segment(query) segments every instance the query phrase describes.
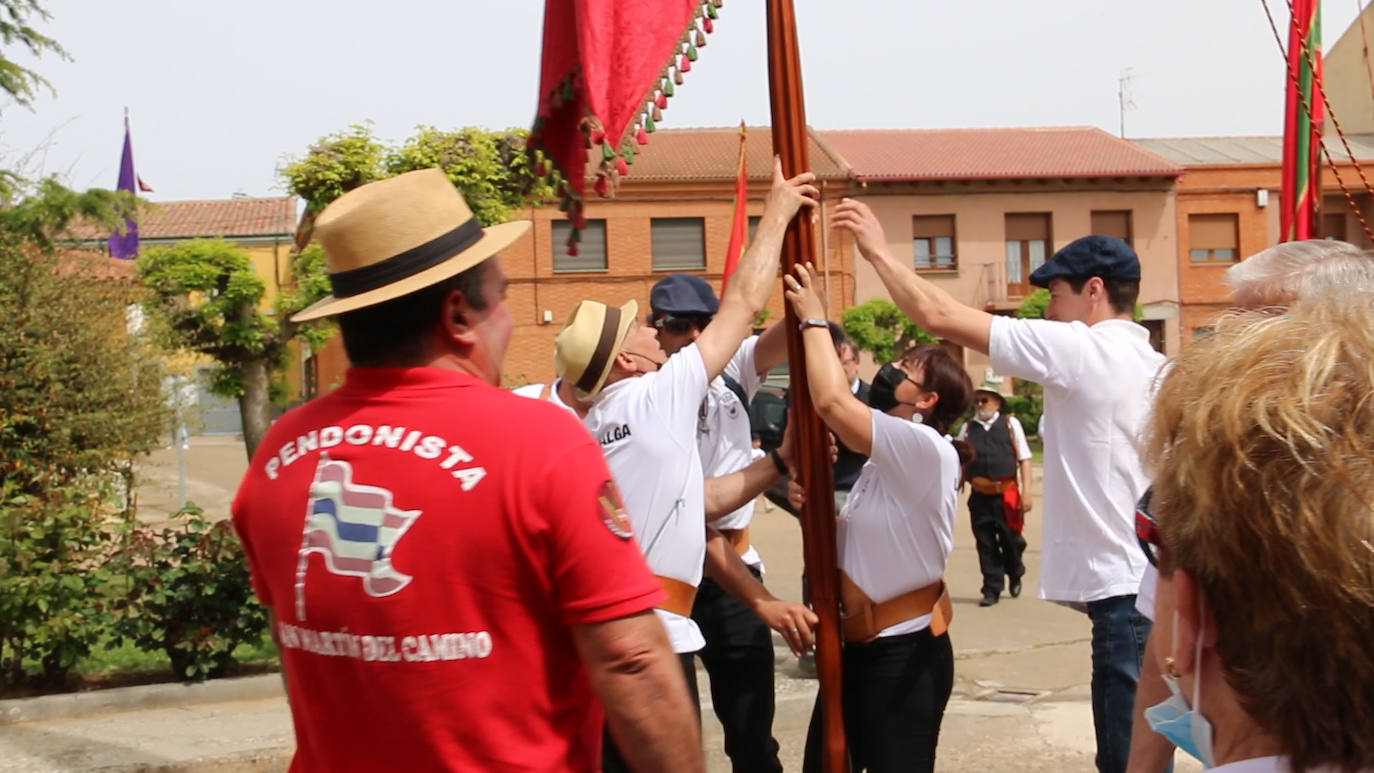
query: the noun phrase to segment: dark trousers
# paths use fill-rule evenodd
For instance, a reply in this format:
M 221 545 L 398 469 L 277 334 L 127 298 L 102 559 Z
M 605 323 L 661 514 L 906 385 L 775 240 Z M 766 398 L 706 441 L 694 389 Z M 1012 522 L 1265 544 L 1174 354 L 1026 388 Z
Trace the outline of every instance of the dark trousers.
M 1096 766 L 1101 773 L 1117 773 L 1125 771 L 1129 755 L 1135 694 L 1139 679 L 1145 643 L 1152 624 L 1136 610 L 1136 595 L 1132 594 L 1088 602 L 1086 606 L 1092 625 L 1092 670 L 1091 693 L 1097 747 Z
M 914 633 L 877 639 L 871 642 L 845 645 L 843 655 L 844 672 L 843 701 L 846 736 L 853 773 L 901 773 L 933 771 L 940 726 L 953 684 L 954 663 L 952 647 L 948 633 L 935 638 L 928 629 Z M 803 769 L 804 773 L 820 773 L 823 767 L 823 733 L 821 723 L 822 700 L 818 696 L 808 733 Z
M 632 769 L 620 754 L 607 726 L 603 733 L 603 749 L 602 772 L 607 773 L 633 773 Z M 691 653 L 679 654 L 680 660 L 691 696 L 698 715 L 700 711 L 700 699 L 696 684 L 695 661 Z
M 774 711 L 774 655 L 771 631 L 753 611 L 709 579 L 702 579 L 692 614 L 706 641 L 705 647 L 697 653 L 707 671 L 714 711 L 723 728 L 724 746 L 735 773 L 783 771 L 778 756 L 779 745 L 771 734 Z M 756 579 L 763 580 L 759 571 L 749 567 Z
M 1022 535 L 1012 530 L 1007 524 L 1002 495 L 986 495 L 975 492 L 970 495 L 969 504 L 972 529 L 976 543 L 983 580 L 982 593 L 1000 594 L 1004 587 L 1005 576 L 1020 577 L 1025 573 L 1022 557 L 1027 543 Z

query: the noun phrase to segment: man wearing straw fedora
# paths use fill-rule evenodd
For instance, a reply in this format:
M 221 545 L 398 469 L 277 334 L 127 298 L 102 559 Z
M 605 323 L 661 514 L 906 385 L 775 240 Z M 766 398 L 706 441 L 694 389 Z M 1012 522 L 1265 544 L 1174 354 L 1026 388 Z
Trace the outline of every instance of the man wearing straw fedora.
M 709 503 L 697 441 L 699 414 L 712 380 L 723 372 L 750 332 L 777 279 L 782 236 L 788 224 L 803 206 L 813 206 L 817 192 L 809 172 L 787 180 L 775 159 L 772 185 L 756 235 L 735 271 L 712 320 L 691 343 L 667 358 L 658 340 L 659 329 L 640 321 L 634 300 L 617 307 L 589 301 L 579 302 L 554 342 L 558 378 L 576 387 L 584 422 L 598 440 L 625 498 L 626 510 L 641 547 L 667 598 L 656 607 L 690 682 L 694 684 L 693 654 L 705 644 L 691 613 L 704 568 L 726 591 L 735 593 L 799 652 L 809 646 L 814 616 L 806 607 L 774 599 L 748 570 L 732 546 L 716 533 L 707 539 L 706 513 L 734 511 L 762 491 L 780 472 L 768 457 L 712 483 Z M 604 771 L 625 770 L 625 764 L 608 748 Z
M 997 604 L 1005 582 L 1012 597 L 1019 597 L 1025 568 L 1022 557 L 1027 544 L 1022 534 L 1025 513 L 1032 508 L 1030 487 L 1032 455 L 1019 419 L 1003 412 L 1006 402 L 997 381 L 989 377 L 975 391 L 975 413 L 960 430 L 958 439 L 970 442 L 976 453 L 966 472 L 966 478 L 972 489 L 969 500 L 970 518 L 983 578 L 981 606 L 985 607 Z
M 293 317 L 300 321 L 336 314 L 351 365 L 344 386 L 287 414 L 271 429 L 252 461 L 232 509 L 250 563 L 256 592 L 272 614 L 298 743 L 291 770 L 596 770 L 604 716 L 632 764 L 645 769 L 701 771 L 699 728 L 679 665 L 653 610 L 665 596 L 643 560 L 597 442 L 567 412 L 511 395 L 496 386 L 512 328 L 499 252 L 529 230 L 528 221 L 482 228 L 443 172 L 431 168 L 372 183 L 345 194 L 321 213 L 314 234 L 325 249 L 334 294 Z

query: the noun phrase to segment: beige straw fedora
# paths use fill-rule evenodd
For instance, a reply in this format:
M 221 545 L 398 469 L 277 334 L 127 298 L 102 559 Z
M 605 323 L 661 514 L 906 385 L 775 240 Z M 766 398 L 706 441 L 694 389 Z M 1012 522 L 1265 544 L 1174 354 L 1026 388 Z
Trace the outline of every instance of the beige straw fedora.
M 439 168 L 411 172 L 361 186 L 345 194 L 324 208 L 314 226 L 314 235 L 325 251 L 332 294 L 290 317 L 298 322 L 360 309 L 409 294 L 461 273 L 504 249 L 529 230 L 530 221 L 508 222 L 483 229 L 460 193 Z
M 610 373 L 615 357 L 636 320 L 638 304 L 632 299 L 619 308 L 592 301 L 582 301 L 573 310 L 564 326 L 555 339 L 555 364 L 558 377 L 572 383 L 583 393 L 590 397 L 599 393 Z

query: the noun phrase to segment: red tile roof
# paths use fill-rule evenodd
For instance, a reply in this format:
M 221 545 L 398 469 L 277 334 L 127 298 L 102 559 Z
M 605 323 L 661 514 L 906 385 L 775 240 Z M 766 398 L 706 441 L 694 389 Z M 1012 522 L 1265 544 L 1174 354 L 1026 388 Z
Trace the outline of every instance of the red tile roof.
M 824 179 L 888 180 L 893 181 L 1041 178 L 1176 177 L 1184 171 L 1181 166 L 1149 150 L 1092 127 L 1045 128 L 906 130 L 810 130 L 810 157 L 814 171 Z M 738 147 L 737 127 L 662 130 L 652 135 L 622 184 L 644 181 L 714 181 L 735 179 Z M 772 152 L 769 127 L 749 128 L 746 153 L 750 180 L 768 179 Z
M 1184 169 L 1170 160 L 1094 127 L 1055 128 L 951 129 L 931 130 L 852 130 L 820 132 L 822 138 L 851 169 L 857 180 L 951 180 L 1041 178 L 1177 177 Z
M 297 199 L 290 197 L 273 198 L 243 198 L 223 200 L 203 200 L 154 202 L 144 212 L 139 224 L 140 239 L 183 239 L 205 237 L 253 237 L 294 235 L 297 223 Z M 81 240 L 107 238 L 106 229 L 85 224 L 72 226 L 72 235 Z
M 736 179 L 739 144 L 738 127 L 718 128 L 663 129 L 649 136 L 648 145 L 637 148 L 636 160 L 622 184 L 638 181 L 705 181 L 732 180 Z M 746 145 L 748 177 L 752 180 L 769 180 L 771 173 L 773 152 L 770 127 L 748 127 Z M 844 179 L 848 170 L 817 140 L 814 130 L 810 134 L 809 155 L 813 171 L 823 179 Z M 599 149 L 594 160 L 599 162 Z

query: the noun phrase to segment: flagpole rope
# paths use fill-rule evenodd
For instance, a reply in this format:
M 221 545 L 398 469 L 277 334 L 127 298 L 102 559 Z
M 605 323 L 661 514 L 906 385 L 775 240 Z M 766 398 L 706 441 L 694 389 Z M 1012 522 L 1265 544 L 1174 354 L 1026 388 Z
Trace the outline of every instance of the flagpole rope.
M 1307 62 L 1314 74 L 1313 79 L 1329 116 L 1355 169 L 1368 192 L 1374 197 L 1374 190 L 1353 152 L 1327 97 L 1320 78 L 1315 77 L 1317 70 L 1308 41 L 1303 37 L 1301 44 Z M 1319 146 L 1350 208 L 1357 218 L 1367 239 L 1374 243 L 1374 232 L 1347 187 L 1323 138 L 1319 138 Z M 1285 68 L 1298 96 L 1310 123 L 1316 123 L 1311 105 L 1303 94 L 1297 73 L 1287 65 L 1287 53 L 1267 0 L 1261 0 L 1280 52 L 1285 61 Z M 1295 14 L 1292 0 L 1286 0 L 1291 20 Z

